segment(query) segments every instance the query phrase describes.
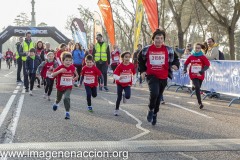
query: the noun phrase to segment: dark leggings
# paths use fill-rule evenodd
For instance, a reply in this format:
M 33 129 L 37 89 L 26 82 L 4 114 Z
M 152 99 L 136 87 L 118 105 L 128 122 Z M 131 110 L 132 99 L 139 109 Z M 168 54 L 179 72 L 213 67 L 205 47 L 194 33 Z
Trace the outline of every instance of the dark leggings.
M 193 84 L 195 88 L 196 96 L 197 96 L 198 104 L 202 104 L 200 92 L 200 90 L 203 80 L 197 79 L 192 79 Z
M 149 102 L 149 110 L 153 110 L 155 115 L 156 114 L 157 114 L 159 110 L 160 104 L 161 99 L 165 88 L 167 84 L 167 79 L 159 79 L 154 76 L 150 75 L 148 77 L 147 75 L 147 80 L 149 88 L 150 93 Z
M 34 78 L 37 80 L 38 84 L 39 86 L 40 84 L 40 78 L 38 77 Z
M 80 81 L 80 77 L 82 70 L 82 65 L 75 65 L 74 63 L 74 65 L 77 70 L 77 72 L 79 76 L 78 81 Z
M 117 85 L 117 96 L 118 94 L 116 104 L 116 110 L 119 110 L 120 103 L 122 99 L 122 93 L 124 89 L 125 94 L 125 98 L 128 99 L 130 99 L 131 94 L 131 90 L 130 86 L 122 87 L 121 85 Z
M 92 87 L 92 88 L 89 86 L 85 86 L 85 88 L 87 96 L 87 100 L 88 106 L 91 106 L 91 96 L 95 98 L 97 95 L 97 88 L 96 87 Z
M 49 96 L 50 96 L 53 88 L 54 80 L 55 79 L 51 79 L 47 77 L 45 80 L 46 84 L 45 89 L 45 93 Z
M 29 73 L 30 85 L 30 90 L 32 91 L 33 90 L 34 82 L 36 78 L 36 73 Z

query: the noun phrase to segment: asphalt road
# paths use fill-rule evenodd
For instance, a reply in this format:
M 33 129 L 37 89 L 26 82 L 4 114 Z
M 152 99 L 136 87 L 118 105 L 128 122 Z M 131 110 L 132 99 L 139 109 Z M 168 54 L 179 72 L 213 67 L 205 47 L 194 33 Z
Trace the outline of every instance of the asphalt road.
M 204 109 L 200 110 L 197 105 L 196 96 L 190 97 L 190 94 L 185 90 L 176 92 L 174 87 L 164 92 L 164 96 L 166 104 L 160 106 L 157 125 L 153 126 L 147 122 L 146 117 L 149 93 L 146 83 L 143 88 L 138 87 L 132 87 L 132 95 L 125 105 L 121 103 L 121 109 L 120 116 L 114 116 L 113 113 L 115 107 L 116 95 L 116 88 L 112 81 L 112 77 L 109 77 L 109 92 L 98 91 L 98 96 L 92 100 L 93 113 L 88 112 L 84 88 L 73 88 L 71 96 L 71 101 L 70 120 L 65 120 L 65 111 L 62 101 L 59 108 L 55 113 L 51 108 L 57 91 L 54 87 L 50 102 L 43 98 L 43 85 L 40 89 L 35 87 L 32 96 L 24 92 L 24 87 L 20 84 L 16 84 L 16 68 L 7 69 L 5 63 L 2 63 L 2 68 L 0 74 L 0 151 L 19 151 L 27 149 L 33 151 L 73 151 L 98 151 L 105 150 L 110 152 L 108 158 L 81 158 L 83 159 L 135 159 L 188 160 L 240 160 L 240 103 L 238 102 L 230 107 L 226 107 L 230 101 L 229 97 L 224 97 L 220 100 L 214 99 L 208 99 L 204 100 Z M 4 159 L 51 159 L 45 156 L 45 158 L 38 157 L 27 157 L 26 152 L 24 158 L 15 158 L 9 157 Z M 69 158 L 65 155 L 58 154 L 58 158 L 52 158 L 52 159 L 79 159 L 75 157 Z M 125 151 L 121 157 L 114 158 L 114 151 L 120 155 L 119 151 Z

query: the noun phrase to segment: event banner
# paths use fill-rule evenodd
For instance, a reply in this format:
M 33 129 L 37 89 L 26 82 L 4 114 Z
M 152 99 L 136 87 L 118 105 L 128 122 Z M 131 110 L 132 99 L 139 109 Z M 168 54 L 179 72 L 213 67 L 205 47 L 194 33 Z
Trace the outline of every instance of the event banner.
M 85 30 L 83 22 L 80 19 L 76 18 L 74 19 L 73 19 L 71 27 L 72 30 L 73 28 L 75 36 L 72 38 L 76 37 L 78 41 L 82 46 L 83 48 L 87 49 L 87 41 L 86 30 Z
M 102 14 L 103 19 L 105 27 L 106 27 L 106 30 L 108 34 L 110 41 L 110 42 L 113 46 L 115 43 L 115 31 L 113 18 L 111 5 L 110 4 L 108 0 L 99 0 L 98 3 L 99 8 Z
M 96 43 L 97 42 L 96 39 L 96 35 L 98 34 L 102 34 L 102 23 L 100 14 L 96 11 L 94 11 L 94 17 L 93 15 L 94 19 L 94 42 Z
M 143 0 L 143 6 L 144 6 L 148 21 L 152 32 L 154 32 L 158 27 L 159 29 L 159 25 L 158 10 L 158 5 L 157 0 Z
M 204 90 L 209 90 L 209 91 L 213 90 L 219 93 L 221 93 L 229 95 L 236 96 L 240 97 L 240 61 L 210 61 L 211 63 L 210 67 L 205 73 L 205 80 L 203 81 L 202 88 Z M 183 74 L 183 65 L 185 61 L 186 60 L 180 60 L 180 68 L 179 70 L 174 72 L 174 77 L 172 81 L 173 82 L 180 85 L 185 86 L 191 86 L 190 79 L 188 75 L 189 74 Z
M 137 46 L 139 42 L 139 40 L 141 29 L 143 14 L 143 7 L 142 0 L 137 0 L 136 16 L 134 28 L 134 50 L 137 50 Z

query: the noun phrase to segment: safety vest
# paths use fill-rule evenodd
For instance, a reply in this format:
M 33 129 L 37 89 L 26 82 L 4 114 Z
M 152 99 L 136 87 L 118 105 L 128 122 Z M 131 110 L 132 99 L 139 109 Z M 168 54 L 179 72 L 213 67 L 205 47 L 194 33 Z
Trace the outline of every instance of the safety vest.
M 34 43 L 31 41 L 29 45 L 24 41 L 23 44 L 23 51 L 24 53 L 28 53 L 30 49 L 35 47 Z M 26 61 L 27 57 L 28 56 L 22 56 L 22 61 Z
M 18 59 L 20 57 L 18 51 L 16 51 L 16 59 Z
M 94 56 L 95 58 L 94 59 L 96 62 L 102 60 L 103 61 L 107 61 L 107 44 L 105 43 L 103 43 L 101 47 L 99 43 L 96 43 L 95 48 L 96 52 Z

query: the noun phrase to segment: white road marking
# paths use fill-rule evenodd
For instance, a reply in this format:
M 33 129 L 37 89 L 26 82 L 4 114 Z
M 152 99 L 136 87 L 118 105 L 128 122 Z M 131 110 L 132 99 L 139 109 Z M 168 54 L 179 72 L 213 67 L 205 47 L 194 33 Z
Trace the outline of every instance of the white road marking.
M 207 102 L 203 102 L 204 104 L 211 105 L 211 103 Z
M 12 70 L 11 72 L 3 76 L 6 77 L 12 73 L 14 72 Z
M 24 94 L 25 93 L 25 89 L 23 88 L 22 90 L 22 94 Z
M 128 112 L 128 111 L 121 109 L 119 110 L 121 110 L 126 113 L 126 114 L 132 118 L 137 121 L 136 127 L 141 130 L 143 131 L 143 132 L 139 134 L 127 139 L 123 139 L 122 141 L 127 141 L 134 140 L 143 136 L 149 133 L 150 133 L 150 131 L 146 129 L 141 126 L 142 124 L 142 122 L 137 118 L 133 115 Z M 112 102 L 103 97 L 100 97 L 105 100 L 109 103 L 109 104 L 114 105 L 116 104 Z
M 188 102 L 186 103 L 193 104 L 197 104 L 194 102 Z
M 204 114 L 198 112 L 184 107 L 180 105 L 172 103 L 165 103 L 179 108 L 180 108 L 193 113 L 207 118 L 214 118 L 209 116 L 208 116 Z
M 190 158 L 192 160 L 199 160 L 194 157 L 186 154 L 182 152 L 177 153 L 187 158 Z
M 16 88 L 17 90 L 20 89 L 20 85 L 19 84 Z
M 13 94 L 17 94 L 18 92 L 18 90 L 14 90 L 13 93 Z
M 20 116 L 20 115 L 22 108 L 24 99 L 24 95 L 20 95 L 22 96 L 19 98 L 18 104 L 16 109 L 16 113 L 13 119 L 11 128 L 9 130 L 11 136 L 6 138 L 4 141 L 4 143 L 12 143 L 15 135 L 16 130 Z
M 1 126 L 2 125 L 4 120 L 5 120 L 6 117 L 13 102 L 16 96 L 17 95 L 12 95 L 8 101 L 0 116 L 0 128 Z
M 179 99 L 181 97 L 176 97 L 174 98 Z

